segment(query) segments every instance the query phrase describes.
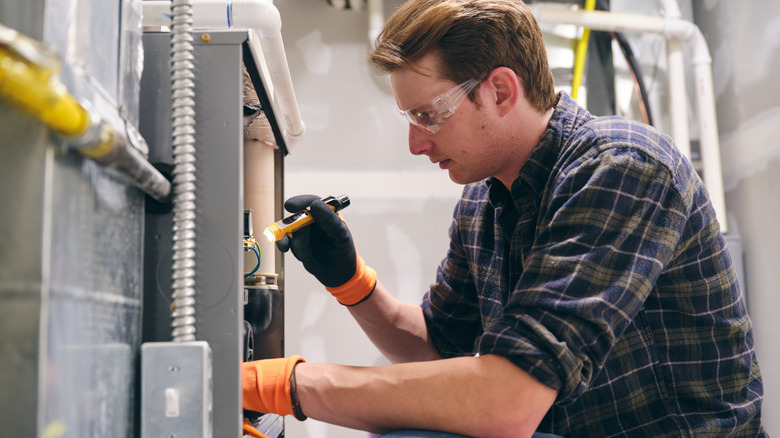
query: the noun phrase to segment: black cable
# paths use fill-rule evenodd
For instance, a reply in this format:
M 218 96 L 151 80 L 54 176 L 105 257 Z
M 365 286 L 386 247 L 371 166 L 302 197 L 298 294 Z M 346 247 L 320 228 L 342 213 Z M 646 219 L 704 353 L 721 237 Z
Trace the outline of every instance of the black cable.
M 588 61 L 586 67 L 587 87 L 589 96 L 604 96 L 604 99 L 588 99 L 588 109 L 591 113 L 601 115 L 616 114 L 615 78 L 613 48 L 613 39 L 610 34 L 603 32 L 591 32 L 591 36 L 588 51 Z
M 650 108 L 645 84 L 641 69 L 635 57 L 631 48 L 623 34 L 619 32 L 609 32 L 618 44 L 629 66 L 632 71 L 639 89 L 640 94 L 639 99 L 641 100 L 640 105 L 642 105 L 649 125 L 653 125 L 653 119 Z M 597 0 L 597 8 L 609 12 L 609 4 L 608 0 Z
M 616 40 L 622 51 L 627 62 L 634 73 L 639 89 L 641 97 L 647 118 L 647 122 L 649 125 L 653 125 L 653 119 L 650 109 L 646 86 L 641 71 L 641 69 L 634 55 L 630 46 L 622 33 L 612 32 L 613 36 Z
M 243 332 L 244 338 L 244 347 L 243 352 L 244 358 L 244 362 L 248 362 L 254 360 L 254 335 L 252 325 L 248 321 L 244 320 L 243 322 L 244 326 Z

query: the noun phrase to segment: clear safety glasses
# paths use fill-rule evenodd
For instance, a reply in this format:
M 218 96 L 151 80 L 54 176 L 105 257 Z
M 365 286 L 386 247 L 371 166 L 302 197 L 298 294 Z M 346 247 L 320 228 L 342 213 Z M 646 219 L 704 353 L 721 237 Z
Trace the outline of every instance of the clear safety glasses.
M 434 133 L 438 131 L 455 111 L 468 95 L 481 81 L 470 79 L 460 84 L 448 91 L 434 98 L 430 103 L 422 105 L 406 110 L 398 110 L 402 117 L 412 124 L 420 128 L 428 133 Z

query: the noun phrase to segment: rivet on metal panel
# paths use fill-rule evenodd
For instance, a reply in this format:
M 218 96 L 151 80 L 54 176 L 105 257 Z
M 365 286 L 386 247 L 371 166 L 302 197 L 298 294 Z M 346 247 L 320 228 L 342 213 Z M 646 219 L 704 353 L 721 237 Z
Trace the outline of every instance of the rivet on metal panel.
M 207 43 L 208 43 L 211 41 L 211 37 L 210 34 L 203 34 L 201 38 L 202 42 Z

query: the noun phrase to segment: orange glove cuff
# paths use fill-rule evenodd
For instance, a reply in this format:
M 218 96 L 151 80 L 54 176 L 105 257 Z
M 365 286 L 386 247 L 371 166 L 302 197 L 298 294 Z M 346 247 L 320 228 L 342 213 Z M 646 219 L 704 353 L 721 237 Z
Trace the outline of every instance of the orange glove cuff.
M 242 363 L 243 408 L 249 410 L 265 413 L 274 413 L 282 416 L 294 414 L 293 409 L 290 378 L 296 364 L 306 361 L 300 356 L 295 355 L 288 358 L 268 359 Z
M 377 280 L 377 275 L 374 269 L 366 265 L 363 259 L 357 255 L 357 266 L 356 271 L 352 278 L 346 283 L 337 287 L 325 287 L 341 304 L 348 306 L 354 305 L 365 299 L 374 290 Z

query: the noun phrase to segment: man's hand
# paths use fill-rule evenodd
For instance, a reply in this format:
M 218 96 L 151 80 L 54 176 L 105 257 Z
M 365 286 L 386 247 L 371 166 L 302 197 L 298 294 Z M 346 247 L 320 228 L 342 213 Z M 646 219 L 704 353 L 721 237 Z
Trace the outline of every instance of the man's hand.
M 295 392 L 293 372 L 297 364 L 305 361 L 301 356 L 293 356 L 289 358 L 269 359 L 242 363 L 243 409 L 264 413 L 272 413 L 283 416 L 295 414 L 296 418 L 302 420 L 306 418 L 300 409 Z
M 344 305 L 353 305 L 363 300 L 372 292 L 376 282 L 376 274 L 374 270 L 366 266 L 363 260 L 357 254 L 350 230 L 340 215 L 315 195 L 300 195 L 288 199 L 284 205 L 286 210 L 295 213 L 308 208 L 315 223 L 279 240 L 276 245 L 282 253 L 291 250 L 294 256 L 303 263 L 305 269 L 313 275 Z

